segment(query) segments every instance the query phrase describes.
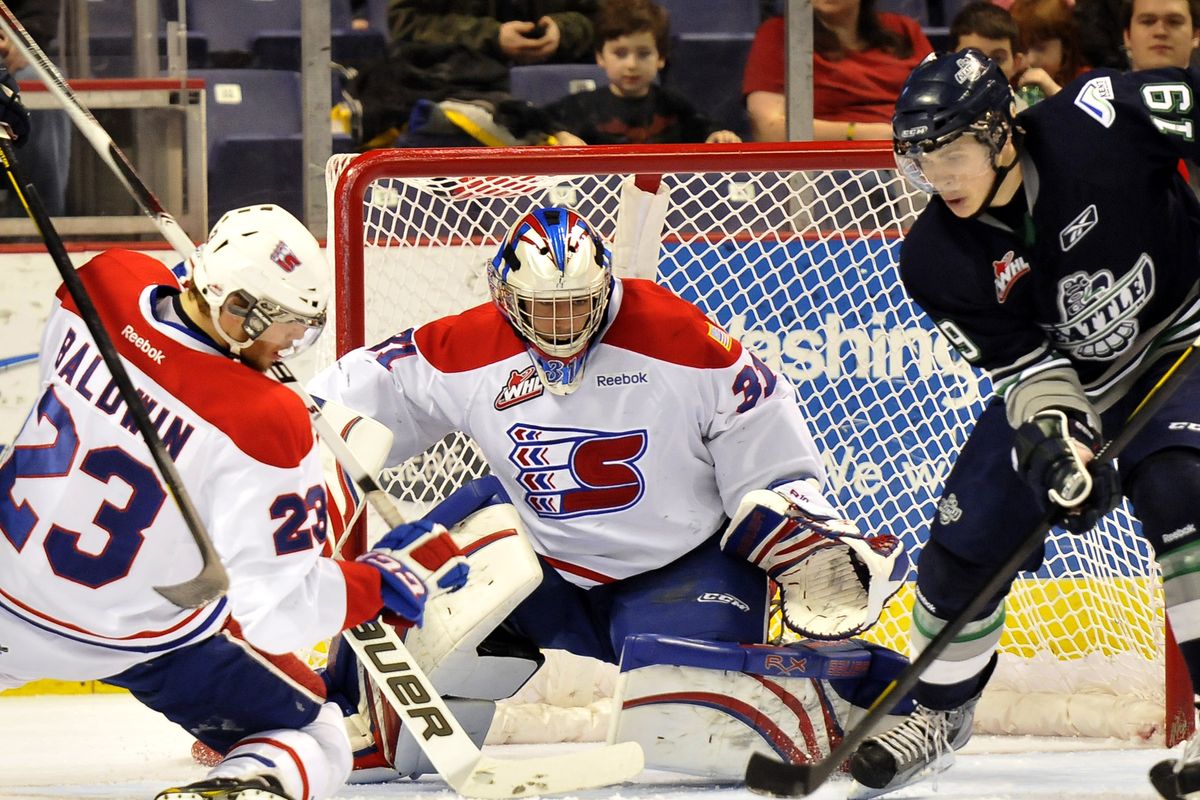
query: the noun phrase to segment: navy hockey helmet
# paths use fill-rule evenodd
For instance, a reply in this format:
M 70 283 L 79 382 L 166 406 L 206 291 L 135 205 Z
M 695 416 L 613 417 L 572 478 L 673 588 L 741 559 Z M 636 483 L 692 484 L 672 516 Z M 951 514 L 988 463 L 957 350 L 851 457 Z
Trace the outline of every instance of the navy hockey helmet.
M 929 55 L 909 75 L 896 102 L 892 123 L 894 152 L 902 172 L 925 190 L 932 190 L 919 174 L 913 175 L 909 158 L 933 151 L 969 132 L 989 147 L 993 158 L 1000 152 L 1013 130 L 1015 111 L 1014 95 L 1005 76 L 994 62 L 977 49 L 970 48 L 954 53 L 938 53 Z

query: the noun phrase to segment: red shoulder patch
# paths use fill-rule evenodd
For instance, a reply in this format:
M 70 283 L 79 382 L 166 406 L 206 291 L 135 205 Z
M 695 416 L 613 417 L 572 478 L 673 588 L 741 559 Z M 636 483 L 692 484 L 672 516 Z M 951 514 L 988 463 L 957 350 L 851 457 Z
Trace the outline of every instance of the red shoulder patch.
M 147 287 L 157 285 L 179 290 L 179 284 L 173 273 L 158 260 L 137 252 L 114 250 L 99 254 L 77 271 L 122 359 L 144 373 L 205 420 L 226 434 L 242 452 L 261 463 L 282 468 L 294 468 L 313 449 L 313 435 L 306 408 L 295 393 L 263 374 L 226 356 L 194 350 L 168 337 L 146 321 L 139 309 L 139 299 Z M 78 310 L 63 286 L 56 292 L 64 308 L 79 316 Z
M 435 368 L 444 373 L 466 372 L 486 366 L 524 352 L 525 346 L 493 303 L 487 302 L 456 315 L 443 318 L 420 327 L 414 333 L 414 340 L 421 353 Z
M 720 369 L 735 363 L 741 354 L 741 344 L 703 314 L 697 307 L 651 281 L 636 279 L 622 279 L 623 292 L 619 314 L 603 336 L 602 343 L 679 365 L 702 369 Z

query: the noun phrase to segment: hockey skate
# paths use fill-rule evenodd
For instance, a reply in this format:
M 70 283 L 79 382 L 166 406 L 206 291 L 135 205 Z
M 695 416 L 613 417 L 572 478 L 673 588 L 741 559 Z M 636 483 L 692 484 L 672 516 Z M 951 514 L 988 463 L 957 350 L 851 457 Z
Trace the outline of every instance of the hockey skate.
M 292 800 L 283 790 L 278 781 L 272 776 L 256 776 L 247 779 L 214 778 L 198 781 L 182 787 L 167 789 L 156 795 L 156 800 Z
M 851 795 L 858 798 L 874 797 L 912 784 L 928 776 L 945 771 L 954 763 L 954 751 L 966 744 L 971 734 L 976 698 L 961 707 L 947 711 L 935 711 L 918 706 L 908 718 L 889 730 L 866 740 L 850 759 L 850 773 L 863 790 Z
M 1180 758 L 1163 760 L 1151 768 L 1149 775 L 1151 782 L 1160 795 L 1167 800 L 1200 800 L 1200 734 L 1196 734 L 1188 741 Z

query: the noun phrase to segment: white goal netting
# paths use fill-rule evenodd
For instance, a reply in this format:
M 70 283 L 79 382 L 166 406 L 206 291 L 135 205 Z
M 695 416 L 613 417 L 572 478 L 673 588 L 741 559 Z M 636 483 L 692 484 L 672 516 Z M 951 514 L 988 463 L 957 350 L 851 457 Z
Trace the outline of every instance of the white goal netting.
M 631 174 L 660 175 L 670 194 L 655 280 L 697 305 L 793 382 L 828 466 L 832 489 L 848 514 L 865 530 L 894 532 L 918 559 L 941 484 L 991 385 L 959 358 L 903 292 L 896 269 L 897 245 L 923 202 L 892 170 L 886 145 L 856 144 L 839 146 L 811 145 L 430 151 L 379 151 L 330 161 L 331 248 L 336 255 L 339 292 L 336 313 L 338 352 L 488 300 L 484 267 L 510 223 L 537 203 L 573 205 L 609 239 L 614 236 L 620 184 Z M 1162 742 L 1167 727 L 1163 609 L 1157 566 L 1124 510 L 1086 536 L 1053 535 L 1042 570 L 1022 578 L 1008 600 L 1008 626 L 999 673 L 984 697 L 978 731 L 1122 737 Z M 469 440 L 456 434 L 415 459 L 386 471 L 389 490 L 418 513 L 487 467 Z M 543 675 L 552 706 L 574 705 L 580 728 L 552 734 L 564 739 L 601 733 L 605 669 L 574 666 Z M 911 588 L 896 599 L 869 638 L 906 653 Z M 544 706 L 525 706 L 499 718 L 492 738 L 518 741 L 537 737 L 522 727 L 543 723 Z M 323 360 L 334 358 L 334 341 L 327 338 Z

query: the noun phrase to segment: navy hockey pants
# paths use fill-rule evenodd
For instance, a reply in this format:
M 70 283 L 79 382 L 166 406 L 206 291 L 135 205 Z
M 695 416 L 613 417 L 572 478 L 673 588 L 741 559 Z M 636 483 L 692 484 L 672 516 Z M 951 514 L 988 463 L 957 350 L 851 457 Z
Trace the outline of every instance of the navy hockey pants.
M 537 589 L 517 607 L 504 623 L 504 627 L 542 647 L 559 649 L 617 664 L 625 638 L 631 634 L 648 633 L 744 643 L 761 643 L 765 637 L 768 588 L 765 572 L 743 560 L 724 554 L 719 548 L 719 535 L 715 535 L 694 550 L 661 568 L 587 590 L 570 583 L 542 560 L 543 580 Z

